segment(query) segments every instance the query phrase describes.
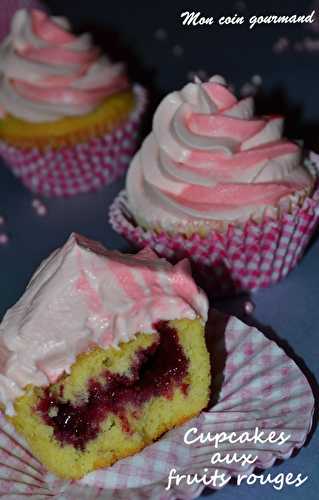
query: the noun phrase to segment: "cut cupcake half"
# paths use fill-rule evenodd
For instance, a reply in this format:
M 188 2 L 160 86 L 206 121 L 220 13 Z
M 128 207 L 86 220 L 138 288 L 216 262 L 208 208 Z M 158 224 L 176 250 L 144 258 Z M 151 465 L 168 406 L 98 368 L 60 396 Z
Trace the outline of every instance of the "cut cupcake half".
M 89 472 L 112 465 L 118 460 L 133 454 L 159 438 L 165 432 L 197 415 L 207 406 L 210 394 L 210 361 L 205 342 L 205 328 L 208 306 L 207 298 L 192 279 L 188 262 L 184 261 L 174 266 L 147 249 L 135 255 L 125 255 L 107 250 L 100 244 L 74 233 L 62 248 L 56 251 L 41 264 L 20 300 L 6 314 L 0 326 L 0 350 L 2 358 L 0 370 L 0 400 L 7 418 L 26 440 L 32 452 L 48 470 L 65 479 L 79 479 Z

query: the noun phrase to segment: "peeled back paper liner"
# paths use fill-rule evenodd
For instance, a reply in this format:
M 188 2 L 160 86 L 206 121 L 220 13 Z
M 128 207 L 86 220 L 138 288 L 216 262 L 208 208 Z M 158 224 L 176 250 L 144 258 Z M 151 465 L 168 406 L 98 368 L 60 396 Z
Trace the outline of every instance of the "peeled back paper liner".
M 301 206 L 297 206 L 290 212 L 283 213 L 278 219 L 267 217 L 258 222 L 250 220 L 241 227 L 230 225 L 225 232 L 213 230 L 205 236 L 199 234 L 185 235 L 181 233 L 174 234 L 163 231 L 157 231 L 143 228 L 136 223 L 128 208 L 126 192 L 122 190 L 111 206 L 109 216 L 112 227 L 136 247 L 141 248 L 149 245 L 161 256 L 173 261 L 188 257 L 192 264 L 195 275 L 201 286 L 216 296 L 244 292 L 266 287 L 281 280 L 296 266 L 312 236 L 319 220 L 319 187 L 317 186 L 313 195 L 305 198 Z
M 91 473 L 79 481 L 63 481 L 46 472 L 24 445 L 4 416 L 0 417 L 0 495 L 10 498 L 20 498 L 28 495 L 35 499 L 55 498 L 62 500 L 122 499 L 139 500 L 147 499 L 160 500 L 193 499 L 200 495 L 204 487 L 202 483 L 189 485 L 182 481 L 178 487 L 174 481 L 170 489 L 166 490 L 170 470 L 174 469 L 180 474 L 194 474 L 211 476 L 217 470 L 235 478 L 239 474 L 250 474 L 254 468 L 263 469 L 271 467 L 277 459 L 287 459 L 295 449 L 303 446 L 312 424 L 314 401 L 311 389 L 304 375 L 296 365 L 275 342 L 271 341 L 255 328 L 246 325 L 234 317 L 229 317 L 211 310 L 207 331 L 207 345 L 210 352 L 212 365 L 212 399 L 208 410 L 201 413 L 198 417 L 171 431 L 136 455 L 117 462 L 111 467 Z M 221 443 L 217 449 L 213 442 L 185 444 L 184 439 L 186 431 L 196 427 L 199 434 L 234 433 L 239 437 L 245 430 L 251 437 L 257 428 L 268 436 L 270 432 L 282 433 L 289 438 L 285 444 L 257 443 L 231 444 Z M 227 455 L 246 453 L 257 459 L 253 465 L 243 465 L 234 462 L 227 465 L 222 459 Z M 220 452 L 220 461 L 212 466 L 211 458 L 216 452 Z M 209 487 L 220 488 L 220 483 Z
M 0 141 L 0 154 L 12 171 L 28 189 L 44 196 L 71 196 L 80 193 L 98 190 L 111 182 L 124 173 L 135 151 L 138 141 L 138 133 L 142 117 L 146 107 L 147 98 L 145 90 L 136 84 L 133 88 L 136 99 L 135 107 L 123 124 L 117 127 L 113 131 L 74 146 L 64 146 L 58 149 L 48 148 L 43 151 L 36 148 L 26 149 L 11 146 L 4 141 Z

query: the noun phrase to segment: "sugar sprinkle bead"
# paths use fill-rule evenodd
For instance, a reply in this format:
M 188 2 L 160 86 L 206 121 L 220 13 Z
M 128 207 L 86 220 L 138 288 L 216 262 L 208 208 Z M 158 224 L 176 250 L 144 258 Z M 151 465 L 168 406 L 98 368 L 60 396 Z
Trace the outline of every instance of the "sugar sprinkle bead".
M 179 45 L 175 45 L 172 49 L 172 52 L 174 56 L 179 57 L 183 55 L 184 51 L 183 47 Z
M 35 198 L 35 199 L 32 200 L 32 206 L 35 210 L 35 211 L 39 216 L 43 216 L 47 214 L 47 209 L 46 207 L 40 199 Z
M 6 245 L 8 243 L 9 239 L 8 235 L 5 233 L 1 233 L 0 236 L 0 245 Z
M 40 216 L 45 216 L 47 213 L 47 209 L 44 205 L 40 205 L 36 210 L 37 214 Z
M 258 86 L 262 85 L 262 77 L 260 75 L 256 74 L 257 75 L 253 75 L 251 79 L 252 83 L 256 86 Z
M 245 313 L 248 315 L 252 314 L 255 308 L 255 306 L 252 301 L 249 301 L 249 300 L 245 302 L 244 307 Z
M 36 209 L 37 208 L 43 203 L 38 199 L 33 199 L 32 202 L 32 207 Z
M 273 51 L 276 53 L 281 53 L 288 49 L 290 44 L 290 42 L 288 38 L 286 37 L 281 37 L 274 43 L 273 47 Z
M 162 28 L 160 28 L 155 31 L 154 36 L 156 39 L 162 41 L 166 39 L 167 37 L 167 32 Z
M 304 51 L 310 53 L 319 51 L 319 40 L 316 38 L 306 37 L 302 41 L 294 43 L 294 50 L 299 52 Z
M 243 85 L 240 90 L 240 95 L 243 97 L 252 96 L 256 94 L 256 87 L 252 84 L 248 82 Z
M 238 11 L 243 12 L 243 11 L 246 10 L 246 6 L 247 7 L 245 2 L 240 0 L 235 3 L 235 7 Z

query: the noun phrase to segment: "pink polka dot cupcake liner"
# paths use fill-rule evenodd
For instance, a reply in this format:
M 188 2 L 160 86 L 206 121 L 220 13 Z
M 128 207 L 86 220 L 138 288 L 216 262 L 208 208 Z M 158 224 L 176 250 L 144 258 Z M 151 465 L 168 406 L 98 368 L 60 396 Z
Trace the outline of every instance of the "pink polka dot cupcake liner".
M 182 234 L 173 234 L 163 231 L 147 230 L 137 225 L 129 210 L 125 191 L 121 192 L 111 206 L 109 216 L 112 227 L 132 244 L 139 248 L 150 246 L 161 256 L 173 261 L 187 258 L 191 261 L 195 275 L 201 285 L 207 292 L 212 293 L 216 296 L 222 296 L 252 291 L 261 288 L 265 288 L 282 280 L 296 265 L 301 258 L 319 222 L 319 185 L 312 196 L 305 198 L 302 206 L 294 208 L 291 212 L 282 214 L 278 219 L 266 217 L 260 222 L 249 220 L 242 228 L 230 225 L 224 233 L 212 230 L 206 237 L 195 233 L 190 236 Z
M 0 140 L 0 154 L 16 177 L 31 191 L 44 196 L 72 196 L 78 194 L 97 190 L 107 185 L 124 173 L 137 147 L 139 127 L 147 104 L 146 91 L 141 87 L 135 84 L 134 89 L 137 104 L 127 120 L 113 131 L 102 136 L 94 138 L 89 141 L 70 147 L 62 147 L 58 150 L 49 148 L 43 152 L 37 149 L 27 150 L 11 146 Z
M 30 453 L 24 443 L 4 417 L 0 415 L 0 495 L 6 498 L 20 498 L 27 496 L 34 498 L 55 498 L 61 500 L 111 500 L 115 498 L 119 500 L 161 500 L 194 499 L 200 495 L 204 488 L 203 483 L 172 482 L 167 490 L 169 476 L 172 469 L 178 474 L 202 477 L 205 471 L 208 479 L 218 471 L 225 473 L 225 480 L 251 474 L 255 468 L 267 469 L 277 461 L 289 458 L 294 450 L 302 447 L 312 426 L 314 406 L 314 398 L 307 380 L 295 363 L 284 351 L 255 328 L 248 326 L 234 317 L 228 317 L 211 310 L 207 331 L 207 345 L 212 358 L 212 400 L 208 408 L 197 417 L 168 433 L 136 455 L 119 461 L 111 467 L 93 472 L 78 481 L 63 481 L 48 473 Z M 237 443 L 231 444 L 225 439 L 216 446 L 216 441 L 193 441 L 194 436 L 205 436 L 209 433 L 213 436 L 224 433 L 237 439 Z M 238 455 L 251 454 L 251 463 L 225 462 L 227 455 L 234 456 L 234 452 Z M 267 442 L 271 434 L 278 437 L 281 432 L 287 439 L 283 442 Z M 220 479 L 209 484 L 209 488 L 218 489 L 228 484 Z M 245 441 L 244 436 L 251 438 L 257 436 L 255 441 Z M 210 460 L 216 453 L 220 454 L 215 461 Z

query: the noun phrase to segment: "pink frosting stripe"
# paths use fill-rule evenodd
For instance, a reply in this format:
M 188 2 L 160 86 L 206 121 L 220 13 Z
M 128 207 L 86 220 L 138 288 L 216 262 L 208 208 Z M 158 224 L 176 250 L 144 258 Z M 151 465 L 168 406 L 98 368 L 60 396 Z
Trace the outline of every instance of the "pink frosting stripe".
M 278 203 L 281 198 L 292 192 L 302 188 L 302 186 L 295 184 L 288 184 L 262 183 L 251 186 L 242 184 L 238 185 L 234 184 L 219 184 L 214 188 L 207 188 L 199 186 L 190 186 L 185 189 L 178 196 L 171 193 L 164 193 L 171 198 L 189 208 L 193 208 L 202 212 L 213 210 L 219 211 L 225 209 L 225 207 L 239 207 L 243 205 L 255 205 L 260 203 L 270 205 Z
M 47 87 L 42 88 L 37 85 L 33 85 L 22 81 L 15 80 L 14 85 L 15 88 L 19 94 L 25 97 L 47 103 L 64 102 L 70 104 L 88 104 L 95 105 L 101 102 L 109 95 L 122 88 L 126 88 L 126 79 L 120 75 L 116 80 L 102 88 L 86 90 L 71 88 Z
M 284 155 L 298 153 L 299 147 L 295 144 L 288 141 L 277 141 L 277 142 L 259 146 L 245 151 L 240 151 L 232 156 L 227 156 L 216 152 L 212 153 L 204 151 L 196 150 L 190 151 L 186 161 L 189 167 L 192 166 L 196 168 L 197 165 L 208 165 L 212 175 L 214 175 L 214 169 L 218 172 L 224 169 L 238 169 L 238 170 L 250 168 L 259 164 L 262 162 L 268 161 Z
M 54 75 L 48 76 L 42 79 L 35 83 L 34 87 L 40 88 L 55 87 L 66 87 L 70 86 L 84 74 L 82 68 L 81 70 L 72 74 L 68 75 Z M 19 82 L 16 78 L 15 83 Z M 87 68 L 86 64 L 83 68 Z M 23 82 L 20 80 L 20 83 L 25 83 Z
M 84 293 L 87 299 L 88 308 L 92 311 L 98 313 L 102 310 L 102 303 L 100 298 L 97 292 L 90 283 L 84 271 L 82 271 L 78 279 L 75 284 L 76 289 L 80 292 Z
M 31 46 L 27 46 L 17 51 L 23 57 L 32 61 L 47 63 L 48 61 L 52 64 L 63 65 L 79 65 L 91 63 L 97 60 L 99 53 L 98 49 L 94 48 L 85 52 L 73 51 L 63 47 L 54 47 L 34 48 Z
M 136 301 L 140 299 L 143 295 L 143 291 L 140 285 L 136 281 L 132 272 L 125 263 L 122 264 L 121 262 L 114 260 L 113 261 L 109 260 L 108 263 L 108 267 L 110 271 L 118 282 L 119 287 L 123 289 L 128 298 Z
M 234 95 L 224 86 L 217 83 L 206 82 L 208 83 L 203 83 L 203 87 L 213 102 L 217 105 L 218 109 L 222 111 L 230 108 L 238 102 Z
M 176 295 L 185 297 L 189 303 L 192 303 L 197 294 L 197 287 L 195 282 L 190 282 L 189 280 L 185 281 L 185 277 L 192 273 L 191 272 L 190 264 L 187 259 L 183 259 L 183 260 L 177 263 L 174 269 L 172 280 L 172 285 Z

